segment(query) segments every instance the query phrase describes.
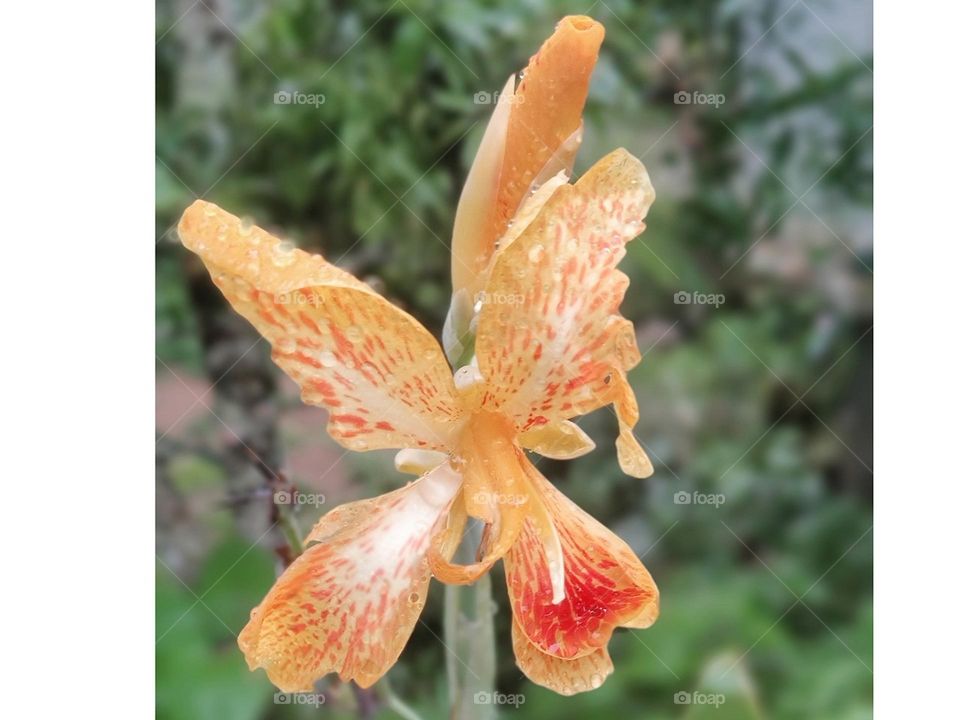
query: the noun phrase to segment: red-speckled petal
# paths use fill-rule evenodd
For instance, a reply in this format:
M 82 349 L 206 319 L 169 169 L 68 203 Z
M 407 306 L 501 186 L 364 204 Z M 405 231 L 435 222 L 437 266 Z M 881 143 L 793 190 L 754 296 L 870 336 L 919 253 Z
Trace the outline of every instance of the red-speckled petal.
M 625 253 L 625 244 L 640 232 L 654 193 L 642 163 L 621 148 L 599 161 L 574 185 L 559 186 L 527 229 L 497 258 L 486 289 L 478 326 L 476 353 L 480 370 L 487 383 L 482 406 L 508 415 L 520 431 L 584 413 L 614 401 L 610 387 L 615 372 L 623 373 L 640 361 L 632 325 L 618 313 L 629 279 L 615 267 Z
M 553 604 L 549 567 L 541 531 L 529 520 L 519 539 L 505 558 L 507 583 L 515 620 L 524 635 L 541 653 L 568 660 L 583 657 L 607 645 L 613 630 L 616 626 L 647 627 L 657 618 L 660 594 L 651 576 L 627 544 L 565 497 L 533 468 L 529 478 L 552 519 L 563 552 L 564 598 Z
M 571 695 L 599 688 L 613 671 L 613 665 L 606 648 L 599 648 L 582 656 L 571 659 L 565 659 L 544 653 L 529 641 L 515 620 L 512 627 L 513 648 L 518 667 L 533 682 L 563 695 Z
M 258 227 L 249 225 L 214 205 L 198 200 L 186 210 L 178 228 L 184 245 L 200 256 L 215 282 L 234 309 L 252 323 L 273 346 L 273 360 L 300 386 L 303 400 L 329 409 L 329 435 L 346 447 L 356 450 L 414 447 L 449 450 L 462 414 L 449 370 L 438 343 L 421 324 L 349 274 L 327 263 L 322 257 L 294 249 Z
M 260 605 L 251 612 L 251 620 L 237 639 L 251 670 L 262 667 L 276 686 L 287 692 L 310 690 L 318 677 L 337 671 L 343 680 L 354 680 L 363 687 L 372 685 L 393 665 L 406 643 L 424 605 L 430 576 L 426 553 L 431 534 L 460 485 L 460 476 L 445 464 L 402 489 L 374 498 L 343 506 L 323 517 L 307 539 L 313 543 L 280 577 Z

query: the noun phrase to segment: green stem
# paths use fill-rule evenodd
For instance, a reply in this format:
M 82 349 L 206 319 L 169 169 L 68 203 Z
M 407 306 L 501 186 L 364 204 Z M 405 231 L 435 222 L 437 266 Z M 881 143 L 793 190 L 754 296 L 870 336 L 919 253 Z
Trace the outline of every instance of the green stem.
M 388 676 L 385 676 L 378 682 L 377 687 L 383 699 L 390 708 L 405 720 L 422 720 L 421 716 L 412 708 L 403 701 L 394 691 L 388 679 Z
M 445 657 L 452 719 L 457 720 L 490 720 L 495 717 L 495 706 L 490 702 L 495 686 L 496 658 L 493 617 L 495 611 L 489 575 L 485 574 L 471 586 L 447 585 L 445 589 L 444 620 Z M 467 563 L 474 557 L 479 543 L 483 525 L 475 522 L 465 535 L 458 553 Z
M 299 557 L 302 553 L 304 549 L 302 538 L 297 521 L 293 515 L 293 511 L 285 506 L 280 506 L 277 515 L 277 520 L 288 544 L 293 558 Z

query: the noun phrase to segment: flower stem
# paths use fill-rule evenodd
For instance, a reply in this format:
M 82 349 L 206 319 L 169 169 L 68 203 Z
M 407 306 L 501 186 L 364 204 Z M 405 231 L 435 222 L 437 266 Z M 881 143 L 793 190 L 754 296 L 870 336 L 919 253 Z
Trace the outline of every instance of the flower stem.
M 446 585 L 445 589 L 444 614 L 444 634 L 445 654 L 451 712 L 451 718 L 458 720 L 490 720 L 495 717 L 495 708 L 490 699 L 495 686 L 496 659 L 493 618 L 496 609 L 492 598 L 490 577 L 486 573 L 471 586 Z M 458 553 L 473 558 L 479 545 L 483 525 L 475 522 L 465 535 Z

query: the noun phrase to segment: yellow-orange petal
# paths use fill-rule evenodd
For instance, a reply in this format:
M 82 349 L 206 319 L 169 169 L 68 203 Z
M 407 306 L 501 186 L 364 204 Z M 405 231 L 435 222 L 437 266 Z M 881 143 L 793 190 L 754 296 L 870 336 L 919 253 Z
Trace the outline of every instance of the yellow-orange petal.
M 538 496 L 549 512 L 563 552 L 564 598 L 559 602 L 553 602 L 548 561 L 541 533 L 533 522 L 527 522 L 519 539 L 505 557 L 507 584 L 515 621 L 525 637 L 542 653 L 567 660 L 584 657 L 607 645 L 614 628 L 618 626 L 645 627 L 652 623 L 658 614 L 659 592 L 650 574 L 627 544 L 565 497 L 531 466 L 528 474 Z
M 595 442 L 578 426 L 569 420 L 562 420 L 534 427 L 519 436 L 521 446 L 545 457 L 562 460 L 573 459 L 588 453 L 595 448 Z
M 614 401 L 614 409 L 618 420 L 619 434 L 616 443 L 619 464 L 624 473 L 633 477 L 646 478 L 652 475 L 654 471 L 652 463 L 632 432 L 638 420 L 638 410 L 635 395 L 622 371 L 617 370 L 612 373 L 611 383 Z
M 515 620 L 512 625 L 512 635 L 513 649 L 518 667 L 533 682 L 560 694 L 567 696 L 599 688 L 613 671 L 613 665 L 606 647 L 599 648 L 582 656 L 571 659 L 560 658 L 543 652 L 535 645 L 529 641 Z
M 585 16 L 569 16 L 562 19 L 551 36 L 530 60 L 514 93 L 505 88 L 475 162 L 487 169 L 477 173 L 478 180 L 465 186 L 466 200 L 461 199 L 464 217 L 458 224 L 463 230 L 454 237 L 452 268 L 454 291 L 467 287 L 470 297 L 480 290 L 479 280 L 493 252 L 494 243 L 501 237 L 537 178 L 548 164 L 570 165 L 579 143 L 578 131 L 592 73 L 604 35 L 603 25 Z
M 444 465 L 405 487 L 382 496 L 344 506 L 324 516 L 307 539 L 313 544 L 284 572 L 251 617 L 237 640 L 251 670 L 262 667 L 276 686 L 288 692 L 309 690 L 320 676 L 337 671 L 343 680 L 354 680 L 363 687 L 369 687 L 393 665 L 407 641 L 423 608 L 430 578 L 426 552 L 431 533 L 460 485 L 460 476 Z
M 621 148 L 604 157 L 573 185 L 559 186 L 530 225 L 498 256 L 485 289 L 486 301 L 479 314 L 476 348 L 477 365 L 488 384 L 483 407 L 506 414 L 521 432 L 554 421 L 573 417 L 613 401 L 609 386 L 615 372 L 623 373 L 640 360 L 632 325 L 618 313 L 629 279 L 615 267 L 625 253 L 625 244 L 644 229 L 643 221 L 655 195 L 645 169 L 640 161 Z
M 529 488 L 523 464 L 527 462 L 522 450 L 513 443 L 512 428 L 502 417 L 479 413 L 471 419 L 460 438 L 459 461 L 463 476 L 463 487 L 452 507 L 446 525 L 432 541 L 429 556 L 433 575 L 445 583 L 458 584 L 471 583 L 484 573 L 512 547 L 519 535 L 529 511 Z M 485 521 L 484 533 L 476 562 L 467 565 L 449 562 L 460 542 L 468 516 Z
M 449 370 L 438 343 L 419 322 L 349 274 L 326 262 L 322 257 L 298 250 L 258 227 L 252 226 L 210 203 L 198 200 L 186 210 L 178 228 L 185 247 L 200 255 L 213 280 L 236 311 L 252 323 L 273 347 L 272 359 L 300 386 L 303 401 L 325 407 L 329 412 L 328 433 L 345 447 L 356 450 L 414 447 L 445 450 L 451 447 L 462 414 Z
M 451 271 L 454 294 L 462 290 L 467 297 L 472 297 L 479 288 L 478 279 L 489 261 L 493 248 L 497 198 L 504 159 L 507 129 L 514 102 L 515 76 L 511 74 L 499 95 L 497 103 L 483 136 L 461 192 L 454 220 L 451 247 Z

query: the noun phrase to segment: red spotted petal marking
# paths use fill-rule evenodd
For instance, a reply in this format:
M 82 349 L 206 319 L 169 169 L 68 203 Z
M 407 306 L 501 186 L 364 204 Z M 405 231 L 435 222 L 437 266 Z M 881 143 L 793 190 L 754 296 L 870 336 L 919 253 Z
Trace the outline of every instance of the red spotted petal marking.
M 238 638 L 251 670 L 262 666 L 275 686 L 289 692 L 310 690 L 317 678 L 334 671 L 366 688 L 375 682 L 393 665 L 408 639 L 424 605 L 430 576 L 426 553 L 432 531 L 460 485 L 461 477 L 445 464 L 403 488 L 375 498 L 341 506 L 323 518 L 306 539 L 313 543 L 281 576 L 259 606 L 252 611 L 250 621 Z
M 510 416 L 521 432 L 554 421 L 573 417 L 612 401 L 607 386 L 615 369 L 624 372 L 640 360 L 632 327 L 618 312 L 629 279 L 615 267 L 625 254 L 625 244 L 644 229 L 643 220 L 655 195 L 642 163 L 625 151 L 620 149 L 603 158 L 574 184 L 558 188 L 529 227 L 499 256 L 492 270 L 480 315 L 476 347 L 480 372 L 488 380 L 483 406 Z
M 215 282 L 234 309 L 250 321 L 273 346 L 273 359 L 300 387 L 304 402 L 325 407 L 330 411 L 328 430 L 333 438 L 352 450 L 411 447 L 449 450 L 463 417 L 449 368 L 437 341 L 414 319 L 355 278 L 319 257 L 293 248 L 259 228 L 245 223 L 214 205 L 198 200 L 185 213 L 178 228 L 184 244 L 200 256 Z

